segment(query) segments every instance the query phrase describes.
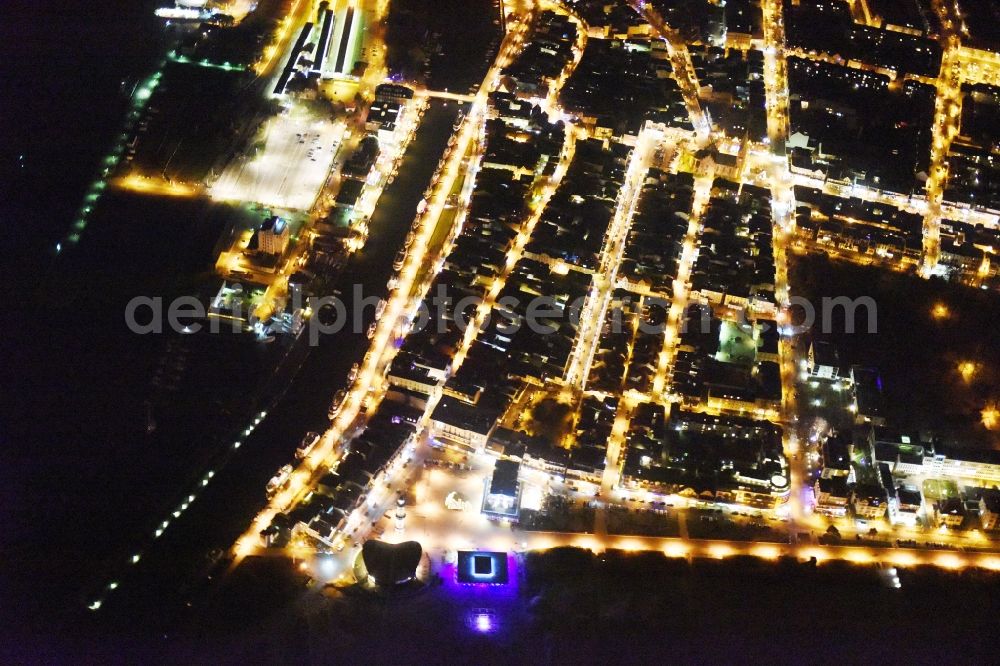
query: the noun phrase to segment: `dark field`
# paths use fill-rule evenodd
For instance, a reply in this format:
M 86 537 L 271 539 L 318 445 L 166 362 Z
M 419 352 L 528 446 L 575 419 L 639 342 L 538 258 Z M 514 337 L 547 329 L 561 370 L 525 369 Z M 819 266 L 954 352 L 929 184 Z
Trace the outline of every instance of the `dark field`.
M 396 0 L 391 3 L 387 21 L 388 63 L 391 73 L 412 80 L 422 80 L 429 89 L 466 92 L 481 82 L 494 58 L 501 38 L 498 0 Z
M 933 280 L 929 281 L 877 269 L 832 262 L 822 257 L 796 257 L 791 265 L 793 292 L 818 304 L 822 297 L 846 296 L 853 299 L 869 295 L 877 303 L 877 333 L 866 333 L 867 319 L 863 308 L 858 310 L 857 333 L 845 333 L 844 309 L 837 308 L 830 322 L 830 333 L 818 335 L 838 345 L 843 363 L 876 367 L 882 375 L 888 426 L 904 429 L 932 429 L 949 443 L 1000 449 L 1000 432 L 987 430 L 980 421 L 983 408 L 1000 400 L 1000 331 L 995 316 L 1000 300 L 995 294 Z
M 277 109 L 272 102 L 260 98 L 258 86 L 252 84 L 252 74 L 230 72 L 188 64 L 168 63 L 164 68 L 162 78 L 150 101 L 149 114 L 140 126 L 133 168 L 141 174 L 197 182 L 213 171 L 219 172 L 250 136 L 255 127 Z
M 105 642 L 86 646 L 92 659 L 145 655 L 156 661 L 205 663 L 625 663 L 719 661 L 731 663 L 828 663 L 948 659 L 986 657 L 995 647 L 995 619 L 1000 611 L 1000 578 L 982 571 L 947 572 L 937 569 L 899 570 L 900 589 L 889 588 L 876 568 L 837 563 L 818 565 L 788 560 L 772 562 L 751 558 L 688 561 L 651 553 L 626 554 L 615 550 L 599 556 L 580 549 L 560 548 L 519 558 L 515 579 L 507 586 L 483 589 L 460 588 L 448 580 L 384 597 L 360 591 L 308 588 L 306 579 L 283 560 L 248 560 L 193 613 L 184 629 L 154 638 L 132 630 L 127 647 Z M 479 634 L 468 626 L 469 613 L 490 613 L 494 623 L 493 633 Z

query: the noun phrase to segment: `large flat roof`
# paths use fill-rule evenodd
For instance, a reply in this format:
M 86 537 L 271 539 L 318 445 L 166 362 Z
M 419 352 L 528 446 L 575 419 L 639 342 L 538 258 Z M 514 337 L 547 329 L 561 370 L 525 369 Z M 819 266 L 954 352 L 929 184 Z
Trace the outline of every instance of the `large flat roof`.
M 458 551 L 457 558 L 456 576 L 459 583 L 468 584 L 488 584 L 499 585 L 506 584 L 509 578 L 507 554 L 502 552 L 482 551 Z
M 517 493 L 517 484 L 520 464 L 514 461 L 508 460 L 499 460 L 495 466 L 489 489 L 490 494 L 499 494 L 511 497 L 515 497 Z

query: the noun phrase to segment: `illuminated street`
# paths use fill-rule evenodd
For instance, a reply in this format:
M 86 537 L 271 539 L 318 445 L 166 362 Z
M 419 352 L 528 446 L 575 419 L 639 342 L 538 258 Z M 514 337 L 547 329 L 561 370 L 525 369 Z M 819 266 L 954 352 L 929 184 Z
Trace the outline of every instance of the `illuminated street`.
M 564 379 L 568 386 L 580 389 L 588 374 L 596 346 L 601 324 L 607 312 L 611 290 L 615 282 L 631 220 L 634 214 L 640 183 L 647 169 L 652 152 L 658 140 L 663 138 L 657 131 L 640 135 L 631 157 L 625 177 L 625 185 L 616 206 L 613 219 L 607 233 L 601 254 L 600 264 L 588 297 L 584 303 L 580 315 L 581 325 Z

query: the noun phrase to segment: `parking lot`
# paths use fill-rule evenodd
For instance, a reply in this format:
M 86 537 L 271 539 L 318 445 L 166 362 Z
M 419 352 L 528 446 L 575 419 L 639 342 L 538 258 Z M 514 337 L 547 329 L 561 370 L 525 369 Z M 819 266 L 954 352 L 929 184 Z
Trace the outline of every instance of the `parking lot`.
M 345 129 L 343 123 L 315 119 L 305 112 L 295 110 L 279 114 L 266 123 L 260 139 L 247 154 L 239 157 L 230 164 L 212 189 L 213 196 L 218 199 L 250 201 L 287 210 L 305 210 L 311 207 L 326 179 L 343 138 Z

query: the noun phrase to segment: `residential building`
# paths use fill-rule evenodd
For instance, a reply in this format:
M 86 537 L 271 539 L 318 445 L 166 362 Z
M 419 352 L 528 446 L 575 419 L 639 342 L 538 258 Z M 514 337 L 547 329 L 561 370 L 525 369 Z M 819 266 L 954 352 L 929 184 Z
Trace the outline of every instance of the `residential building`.
M 380 102 L 389 102 L 399 104 L 403 104 L 407 101 L 413 98 L 414 91 L 406 86 L 388 83 L 378 85 L 375 89 L 375 101 Z
M 922 506 L 923 502 L 922 493 L 918 486 L 908 485 L 899 485 L 895 487 L 897 500 L 895 512 L 890 514 L 890 520 L 895 524 L 900 524 L 908 526 L 915 526 L 922 511 Z
M 982 494 L 979 500 L 979 511 L 981 527 L 985 530 L 995 530 L 1000 528 L 1000 490 L 992 489 Z
M 952 497 L 940 500 L 935 505 L 935 510 L 939 524 L 944 526 L 956 528 L 961 526 L 965 519 L 966 515 L 966 511 L 963 501 L 958 497 Z
M 810 345 L 808 353 L 807 368 L 811 377 L 822 379 L 837 380 L 842 376 L 841 363 L 838 350 L 833 344 L 823 341 L 813 341 Z
M 433 434 L 475 451 L 484 451 L 490 433 L 495 425 L 498 414 L 486 409 L 472 406 L 447 396 L 439 402 L 431 416 L 431 425 Z
M 258 250 L 266 254 L 277 255 L 283 254 L 287 248 L 290 241 L 290 227 L 285 219 L 277 216 L 273 216 L 268 218 L 263 222 L 257 235 L 258 241 Z
M 846 515 L 850 496 L 846 476 L 822 476 L 814 482 L 814 492 L 816 501 L 815 512 L 822 514 L 837 517 L 842 517 Z
M 482 509 L 483 513 L 490 516 L 516 519 L 519 507 L 520 486 L 518 479 L 520 463 L 513 460 L 501 459 L 496 462 L 484 499 Z
M 885 517 L 889 503 L 888 494 L 881 484 L 873 482 L 855 484 L 851 505 L 855 516 L 860 519 L 869 520 L 877 520 Z
M 434 376 L 432 371 L 419 363 L 419 358 L 409 352 L 401 351 L 395 358 L 390 367 L 388 377 L 390 385 L 430 395 L 435 391 L 438 385 L 438 378 Z
M 823 461 L 822 478 L 831 478 L 840 477 L 844 478 L 846 483 L 852 483 L 854 479 L 854 473 L 850 457 L 851 433 L 835 433 L 824 441 L 822 447 Z

